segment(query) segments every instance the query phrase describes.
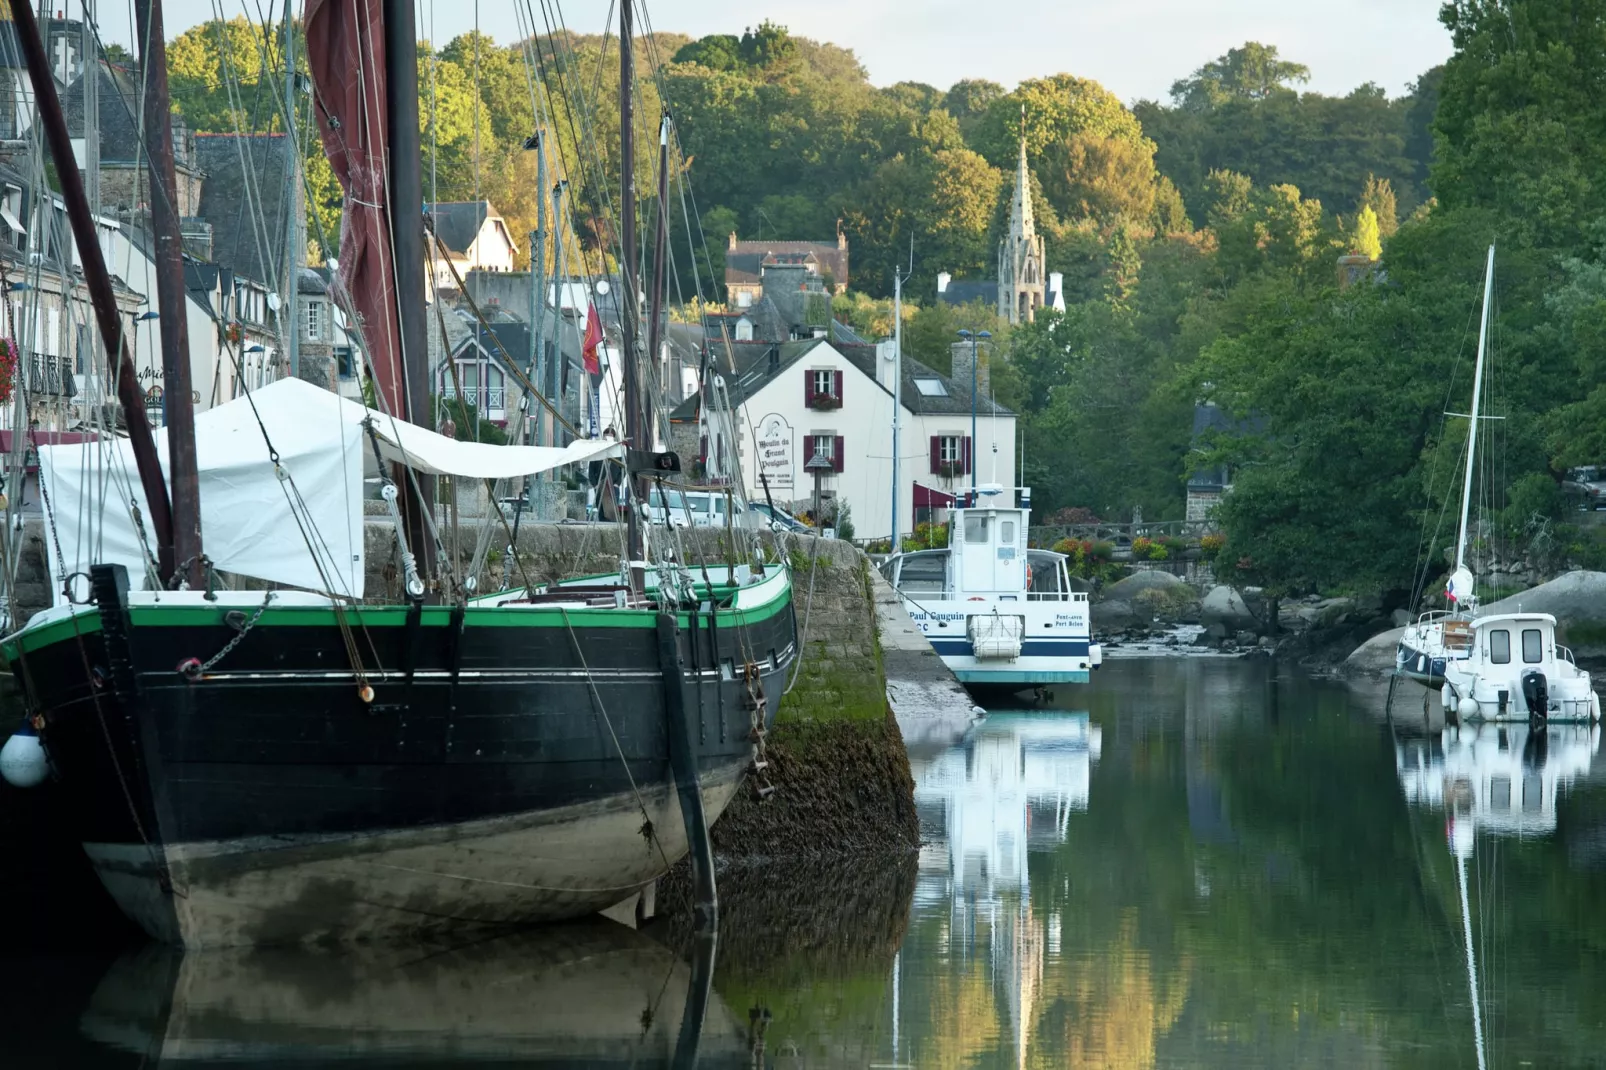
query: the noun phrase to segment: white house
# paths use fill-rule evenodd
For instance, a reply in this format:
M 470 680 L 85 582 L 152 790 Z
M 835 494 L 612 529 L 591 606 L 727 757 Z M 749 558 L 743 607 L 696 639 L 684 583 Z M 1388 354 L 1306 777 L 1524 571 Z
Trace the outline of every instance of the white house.
M 813 477 L 804 467 L 815 454 L 830 459 L 831 471 L 823 477 L 822 492 L 849 507 L 856 538 L 883 538 L 890 533 L 892 504 L 893 410 L 893 354 L 891 345 L 849 344 L 814 338 L 780 344 L 735 342 L 712 362 L 726 380 L 735 420 L 709 419 L 699 394 L 690 397 L 670 414 L 675 446 L 684 457 L 698 457 L 710 482 L 732 478 L 738 460 L 747 495 L 761 502 L 767 490 L 773 500 L 805 508 L 813 496 Z M 1016 416 L 987 398 L 985 381 L 976 402 L 973 437 L 969 375 L 963 385 L 907 357 L 903 362 L 901 437 L 899 445 L 899 527 L 905 535 L 914 529 L 917 507 L 926 511 L 951 504 L 953 494 L 977 482 L 1014 484 Z
M 470 202 L 442 202 L 426 205 L 426 215 L 435 236 L 428 249 L 433 286 L 437 290 L 458 290 L 457 278 L 465 278 L 470 270 L 504 273 L 513 271 L 517 245 L 504 219 L 488 201 Z

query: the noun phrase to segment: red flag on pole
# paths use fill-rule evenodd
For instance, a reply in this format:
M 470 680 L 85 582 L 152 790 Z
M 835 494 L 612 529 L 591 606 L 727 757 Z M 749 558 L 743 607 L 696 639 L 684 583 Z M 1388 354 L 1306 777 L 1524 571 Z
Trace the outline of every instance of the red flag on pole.
M 603 339 L 603 331 L 597 311 L 594 304 L 589 304 L 586 329 L 582 349 L 584 370 L 591 376 L 600 376 L 601 371 L 598 348 Z

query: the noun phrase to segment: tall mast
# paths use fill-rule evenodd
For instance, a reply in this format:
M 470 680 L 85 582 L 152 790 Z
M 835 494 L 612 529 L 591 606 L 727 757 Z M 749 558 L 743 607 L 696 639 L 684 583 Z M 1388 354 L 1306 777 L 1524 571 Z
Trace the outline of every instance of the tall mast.
M 619 303 L 622 338 L 624 411 L 624 441 L 630 449 L 651 449 L 649 422 L 645 418 L 640 388 L 637 337 L 639 310 L 639 291 L 635 273 L 636 231 L 635 150 L 633 132 L 633 0 L 624 0 L 620 5 L 620 55 L 621 75 L 619 95 L 621 122 L 621 242 Z M 634 502 L 627 512 L 628 555 L 631 563 L 632 587 L 639 594 L 643 587 L 636 579 L 642 569 L 634 563 L 644 560 L 644 540 L 639 514 L 649 494 L 646 478 L 632 477 Z
M 1475 369 L 1465 473 L 1456 551 L 1456 571 L 1464 570 L 1467 543 L 1470 503 L 1475 475 L 1476 447 L 1480 415 L 1481 392 L 1491 311 L 1495 246 L 1491 245 L 1488 251 L 1481 323 Z
M 144 80 L 146 147 L 151 178 L 150 212 L 154 243 L 172 503 L 175 571 L 163 574 L 164 583 L 177 576 L 197 588 L 203 583 L 201 525 L 182 245 L 161 0 L 136 0 L 136 16 Z
M 84 120 L 84 170 L 90 211 L 98 216 L 101 209 L 99 143 L 98 93 L 100 69 L 97 44 L 95 38 L 95 0 L 83 0 L 80 50 L 83 58 Z
M 531 299 L 530 303 L 531 331 L 529 365 L 531 380 L 541 392 L 547 393 L 544 338 L 546 304 L 546 279 L 545 272 L 547 219 L 546 204 L 547 169 L 543 134 L 539 129 L 533 137 L 537 161 L 537 218 L 535 230 L 531 232 Z M 545 445 L 544 427 L 545 413 L 526 399 L 526 404 L 530 405 L 529 418 L 533 423 L 533 441 L 535 445 Z
M 283 53 L 285 65 L 285 102 L 284 107 L 287 181 L 290 185 L 286 195 L 286 267 L 287 285 L 282 298 L 281 327 L 288 320 L 285 342 L 288 353 L 290 375 L 296 377 L 300 375 L 299 312 L 299 279 L 304 247 L 300 234 L 302 219 L 299 177 L 297 167 L 298 148 L 295 97 L 294 26 L 291 3 L 285 3 Z
M 648 345 L 643 361 L 650 367 L 659 362 L 662 343 L 662 318 L 667 285 L 668 205 L 668 178 L 670 117 L 666 112 L 661 119 L 657 184 L 657 206 L 648 330 Z M 654 431 L 649 420 L 644 427 L 648 440 L 640 448 L 653 449 L 656 445 L 652 440 Z
M 425 260 L 421 142 L 418 107 L 417 38 L 413 0 L 382 0 L 385 41 L 387 126 L 390 140 L 388 185 L 391 239 L 405 411 L 394 415 L 428 427 L 430 375 L 425 316 Z M 406 478 L 399 480 L 404 496 L 408 539 L 426 581 L 434 570 L 434 554 L 422 552 L 432 542 L 428 517 L 433 508 L 434 484 L 425 477 L 414 483 Z
M 110 278 L 75 157 L 44 44 L 30 3 L 21 2 L 10 5 L 39 113 L 79 256 L 86 284 L 128 428 L 129 437 L 157 544 L 159 570 L 168 577 L 174 570 L 173 520 L 166 486 Z

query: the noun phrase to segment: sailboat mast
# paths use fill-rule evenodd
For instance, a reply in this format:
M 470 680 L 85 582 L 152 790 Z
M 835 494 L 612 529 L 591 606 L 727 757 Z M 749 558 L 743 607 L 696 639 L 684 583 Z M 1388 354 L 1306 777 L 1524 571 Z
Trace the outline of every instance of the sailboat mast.
M 633 104 L 634 63 L 633 50 L 633 0 L 624 0 L 620 5 L 620 82 L 619 97 L 621 129 L 621 220 L 620 293 L 618 297 L 622 338 L 624 413 L 623 440 L 629 449 L 651 449 L 650 428 L 642 403 L 637 335 L 639 314 L 639 293 L 635 270 L 636 236 L 636 191 L 634 181 L 635 158 Z M 639 593 L 640 585 L 635 578 L 640 568 L 634 563 L 644 560 L 644 537 L 640 517 L 649 493 L 646 479 L 631 476 L 634 502 L 627 512 L 627 541 L 633 586 Z
M 1481 323 L 1475 369 L 1465 473 L 1456 551 L 1456 570 L 1464 569 L 1468 534 L 1469 511 L 1475 474 L 1476 447 L 1480 415 L 1481 392 L 1491 311 L 1495 246 L 1491 245 L 1488 251 Z
M 167 489 L 119 311 L 52 74 L 50 62 L 30 3 L 15 3 L 11 8 L 43 129 L 78 252 L 86 284 L 126 422 L 130 442 L 158 549 L 158 565 L 164 577 L 174 570 L 173 523 Z
M 418 101 L 417 35 L 413 0 L 383 0 L 386 78 L 385 83 L 388 137 L 390 231 L 394 275 L 404 411 L 394 414 L 420 426 L 430 426 L 429 396 L 430 374 L 427 340 L 423 193 Z M 428 518 L 433 508 L 434 484 L 427 477 L 414 481 L 400 479 L 408 539 L 427 584 L 434 569 L 434 554 L 424 551 L 431 543 L 431 529 Z
M 164 572 L 163 582 L 187 581 L 192 588 L 203 583 L 201 524 L 183 259 L 162 8 L 160 0 L 137 0 L 135 6 L 144 81 L 146 149 L 151 177 L 150 213 L 153 234 L 163 368 L 165 422 L 168 442 L 173 524 L 174 572 Z

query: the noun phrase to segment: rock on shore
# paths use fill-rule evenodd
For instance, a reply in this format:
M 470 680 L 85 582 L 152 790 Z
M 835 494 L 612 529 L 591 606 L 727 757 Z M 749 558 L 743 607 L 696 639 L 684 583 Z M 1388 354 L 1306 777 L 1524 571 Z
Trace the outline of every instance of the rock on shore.
M 1479 615 L 1524 611 L 1547 613 L 1557 617 L 1559 641 L 1571 647 L 1576 655 L 1590 657 L 1606 656 L 1606 573 L 1576 569 L 1539 586 L 1482 607 Z
M 1395 628 L 1380 633 L 1370 638 L 1348 656 L 1343 663 L 1343 668 L 1349 672 L 1377 675 L 1393 672 L 1395 668 L 1398 643 L 1404 632 L 1404 628 Z

